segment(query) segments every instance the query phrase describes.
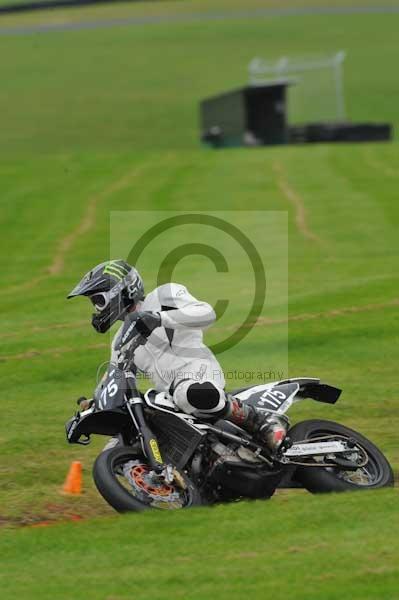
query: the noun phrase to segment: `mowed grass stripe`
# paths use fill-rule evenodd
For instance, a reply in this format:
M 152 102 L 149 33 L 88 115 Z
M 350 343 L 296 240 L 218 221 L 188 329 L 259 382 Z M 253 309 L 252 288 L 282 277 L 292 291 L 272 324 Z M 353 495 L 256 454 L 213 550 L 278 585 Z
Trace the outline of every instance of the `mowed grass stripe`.
M 323 312 L 317 313 L 307 313 L 295 315 L 291 315 L 284 319 L 274 319 L 266 317 L 259 317 L 255 324 L 248 324 L 247 328 L 275 325 L 280 325 L 292 322 L 297 322 L 313 320 L 326 319 L 349 316 L 353 314 L 374 311 L 380 311 L 399 306 L 399 298 L 394 299 L 380 304 L 370 304 L 338 308 Z M 26 337 L 26 333 L 43 335 L 42 334 L 52 330 L 82 328 L 87 327 L 87 320 L 83 320 L 78 322 L 54 324 L 46 327 L 35 327 L 30 331 L 23 334 L 19 333 L 13 333 L 1 335 L 0 339 L 15 337 Z M 228 326 L 220 327 L 217 324 L 213 326 L 212 332 L 226 331 L 235 329 L 238 325 L 234 323 Z M 1 356 L 0 360 L 10 360 L 22 358 L 20 353 L 19 355 Z M 27 356 L 39 356 L 47 352 L 34 351 L 27 351 Z M 51 349 L 50 347 L 49 352 L 61 353 L 71 351 L 71 349 Z M 87 346 L 90 348 L 101 347 L 104 344 Z

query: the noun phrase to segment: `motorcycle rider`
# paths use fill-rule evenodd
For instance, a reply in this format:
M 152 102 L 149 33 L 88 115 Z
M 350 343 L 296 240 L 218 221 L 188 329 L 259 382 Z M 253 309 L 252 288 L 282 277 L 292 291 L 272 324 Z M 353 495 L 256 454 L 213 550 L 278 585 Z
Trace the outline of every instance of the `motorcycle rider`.
M 224 392 L 225 381 L 221 367 L 212 352 L 203 342 L 203 331 L 217 319 L 214 310 L 208 303 L 198 300 L 190 294 L 185 286 L 175 283 L 161 285 L 145 296 L 142 278 L 136 269 L 123 260 L 111 260 L 97 265 L 87 273 L 67 297 L 85 296 L 89 298 L 96 311 L 92 318 L 92 325 L 99 333 L 105 333 L 118 320 L 124 322 L 112 341 L 111 362 L 117 363 L 121 352 L 126 352 L 129 348 L 122 344 L 127 327 L 133 324 L 136 330 L 147 341 L 135 349 L 129 368 L 135 372 L 140 371 L 151 377 L 157 390 L 169 393 L 177 409 L 204 419 L 225 419 L 243 428 L 272 447 L 276 447 L 283 441 L 286 431 L 285 423 L 269 413 L 260 411 Z

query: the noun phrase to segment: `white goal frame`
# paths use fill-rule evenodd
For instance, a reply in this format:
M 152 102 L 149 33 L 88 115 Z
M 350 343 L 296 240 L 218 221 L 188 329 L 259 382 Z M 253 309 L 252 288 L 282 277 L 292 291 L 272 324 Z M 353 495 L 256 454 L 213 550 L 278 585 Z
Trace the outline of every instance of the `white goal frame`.
M 301 79 L 307 71 L 330 70 L 332 74 L 332 84 L 334 88 L 333 94 L 335 95 L 335 114 L 329 115 L 329 120 L 342 122 L 346 121 L 346 110 L 344 93 L 343 74 L 343 64 L 347 54 L 343 51 L 340 51 L 331 56 L 314 56 L 291 58 L 283 56 L 277 60 L 272 61 L 257 57 L 253 58 L 248 65 L 249 83 L 252 86 L 260 86 L 265 84 L 276 83 L 283 81 L 301 85 Z

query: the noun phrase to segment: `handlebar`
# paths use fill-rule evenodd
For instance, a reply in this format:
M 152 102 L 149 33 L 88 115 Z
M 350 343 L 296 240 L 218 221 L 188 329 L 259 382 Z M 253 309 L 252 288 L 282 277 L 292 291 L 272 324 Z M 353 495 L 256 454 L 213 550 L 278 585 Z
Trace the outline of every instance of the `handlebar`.
M 147 340 L 147 337 L 142 335 L 143 334 L 139 334 L 129 343 L 129 347 L 125 351 L 120 353 L 118 360 L 118 365 L 125 373 L 129 371 L 128 367 L 133 358 L 135 352 L 138 347 L 145 344 Z

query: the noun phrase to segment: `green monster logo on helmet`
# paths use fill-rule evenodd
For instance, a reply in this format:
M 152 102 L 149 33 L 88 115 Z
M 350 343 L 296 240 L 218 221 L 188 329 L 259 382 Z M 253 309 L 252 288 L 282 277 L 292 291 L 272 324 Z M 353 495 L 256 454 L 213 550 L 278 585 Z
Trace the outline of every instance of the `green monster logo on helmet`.
M 103 274 L 107 274 L 112 276 L 116 278 L 120 281 L 129 273 L 129 269 L 126 267 L 122 265 L 118 264 L 118 261 L 114 260 L 108 262 L 104 268 L 103 273 Z
M 100 333 L 106 332 L 118 319 L 122 320 L 127 311 L 131 306 L 144 298 L 144 292 L 143 283 L 139 274 L 134 267 L 122 260 L 111 260 L 102 263 L 90 270 L 69 294 L 68 298 L 79 296 L 87 296 L 96 308 L 96 312 L 93 316 L 92 321 L 93 327 Z

